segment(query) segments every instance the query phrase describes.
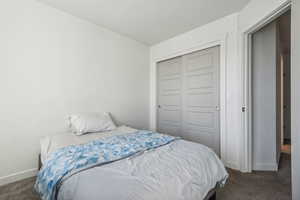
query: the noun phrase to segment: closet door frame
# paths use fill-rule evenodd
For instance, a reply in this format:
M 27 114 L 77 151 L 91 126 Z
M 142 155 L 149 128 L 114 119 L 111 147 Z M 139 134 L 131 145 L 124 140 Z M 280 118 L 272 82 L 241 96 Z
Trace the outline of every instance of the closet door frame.
M 157 130 L 158 114 L 157 110 L 158 106 L 158 83 L 157 85 L 158 77 L 158 63 L 163 61 L 195 52 L 218 46 L 219 46 L 220 52 L 219 57 L 220 55 L 219 76 L 220 78 L 219 83 L 220 111 L 219 116 L 220 114 L 220 150 L 221 160 L 229 167 L 226 161 L 228 160 L 227 157 L 226 138 L 227 140 L 226 109 L 226 93 L 227 89 L 226 78 L 226 44 L 227 36 L 225 35 L 222 39 L 196 46 L 194 48 L 190 48 L 161 58 L 155 60 L 156 65 L 155 68 L 155 86 L 156 84 L 154 95 L 155 93 L 155 107 L 150 109 L 154 109 L 154 120 L 153 118 L 154 125 L 153 129 Z

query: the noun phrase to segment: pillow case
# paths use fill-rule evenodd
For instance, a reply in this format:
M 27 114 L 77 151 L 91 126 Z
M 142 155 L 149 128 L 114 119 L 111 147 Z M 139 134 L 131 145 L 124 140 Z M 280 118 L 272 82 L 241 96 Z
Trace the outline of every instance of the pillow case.
M 94 113 L 78 114 L 70 115 L 68 118 L 69 126 L 72 132 L 77 135 L 81 135 L 86 133 L 97 132 L 109 131 L 114 129 L 117 127 L 116 126 L 112 120 L 109 113 L 104 112 L 103 114 L 98 113 Z

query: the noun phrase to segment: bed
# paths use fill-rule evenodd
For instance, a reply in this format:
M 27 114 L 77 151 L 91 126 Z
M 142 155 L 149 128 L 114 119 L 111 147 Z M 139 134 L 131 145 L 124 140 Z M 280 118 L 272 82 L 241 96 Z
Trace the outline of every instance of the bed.
M 214 152 L 206 146 L 177 138 L 171 138 L 165 137 L 171 140 L 157 147 L 151 148 L 120 158 L 105 163 L 90 165 L 87 167 L 74 170 L 70 173 L 64 175 L 56 186 L 54 196 L 50 199 L 64 200 L 81 200 L 85 199 L 92 200 L 149 200 L 212 200 L 216 199 L 216 189 L 224 185 L 228 177 L 225 167 Z M 109 138 L 118 137 L 130 137 L 140 135 L 139 130 L 124 126 L 121 126 L 112 131 L 76 136 L 68 133 L 45 138 L 41 142 L 40 167 L 45 163 L 49 165 L 50 155 L 60 149 L 78 146 L 95 141 L 104 141 Z M 43 199 L 49 199 L 42 194 L 41 190 L 39 192 Z M 47 171 L 44 165 L 39 172 Z M 147 132 L 142 134 L 151 134 Z

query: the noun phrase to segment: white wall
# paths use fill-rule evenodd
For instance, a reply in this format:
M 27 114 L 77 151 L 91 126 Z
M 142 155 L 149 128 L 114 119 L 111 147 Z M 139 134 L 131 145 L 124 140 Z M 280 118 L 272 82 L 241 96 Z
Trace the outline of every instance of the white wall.
M 291 122 L 292 144 L 292 184 L 293 200 L 297 200 L 300 199 L 300 158 L 300 122 L 299 124 L 300 118 L 300 87 L 299 89 L 300 83 L 300 51 L 300 26 L 299 28 L 300 20 L 300 4 L 299 0 L 293 0 L 292 3 L 292 50 L 291 57 L 292 55 L 291 76 Z
M 188 32 L 160 43 L 151 47 L 150 54 L 150 76 L 151 74 L 150 83 L 150 93 L 151 97 L 150 102 L 150 125 L 152 129 L 156 129 L 156 62 L 159 60 L 193 51 L 195 49 L 202 47 L 209 46 L 217 41 L 224 40 L 225 45 L 224 54 L 221 60 L 224 60 L 226 69 L 220 69 L 225 71 L 226 80 L 224 84 L 225 91 L 221 91 L 221 96 L 226 102 L 225 118 L 226 116 L 224 132 L 227 135 L 224 142 L 226 151 L 222 159 L 228 167 L 239 169 L 239 138 L 241 134 L 241 89 L 240 85 L 241 79 L 241 73 L 240 68 L 237 64 L 237 14 L 233 14 L 231 15 Z
M 239 21 L 238 26 L 240 33 L 245 31 L 250 28 L 256 24 L 263 18 L 267 16 L 281 5 L 282 5 L 289 1 L 290 0 L 251 0 L 239 13 Z
M 37 166 L 37 158 L 39 150 L 39 139 L 44 136 L 66 131 L 65 116 L 71 113 L 84 112 L 110 111 L 118 122 L 127 124 L 140 128 L 148 128 L 149 118 L 149 47 L 130 39 L 42 4 L 34 0 L 10 0 L 1 3 L 0 12 L 0 93 L 0 125 L 1 129 L 0 148 L 0 184 L 1 184 L 34 174 Z

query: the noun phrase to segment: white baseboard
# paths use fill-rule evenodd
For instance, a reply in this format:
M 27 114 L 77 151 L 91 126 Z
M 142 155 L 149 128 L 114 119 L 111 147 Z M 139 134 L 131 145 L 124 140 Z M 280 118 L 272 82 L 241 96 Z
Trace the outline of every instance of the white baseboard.
M 255 163 L 253 166 L 253 170 L 262 171 L 278 171 L 278 164 L 276 163 Z
M 223 160 L 222 160 L 225 166 L 231 169 L 238 170 L 240 170 L 240 168 L 238 164 L 234 162 L 226 162 Z
M 15 182 L 23 179 L 29 178 L 35 176 L 36 176 L 36 175 L 38 171 L 38 169 L 36 168 L 32 168 L 34 169 L 30 169 L 15 173 L 11 174 L 6 176 L 0 177 L 0 186 Z

